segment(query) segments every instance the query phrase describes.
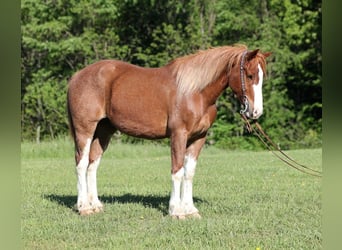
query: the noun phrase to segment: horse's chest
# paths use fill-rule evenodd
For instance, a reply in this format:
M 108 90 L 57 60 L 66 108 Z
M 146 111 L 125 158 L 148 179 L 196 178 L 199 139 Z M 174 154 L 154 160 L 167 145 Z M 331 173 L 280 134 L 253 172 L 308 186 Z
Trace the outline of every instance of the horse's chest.
M 217 111 L 215 106 L 211 106 L 207 108 L 204 113 L 197 117 L 197 119 L 193 119 L 193 121 L 189 121 L 190 125 L 192 122 L 192 126 L 190 126 L 190 129 L 189 129 L 192 134 L 198 134 L 206 132 L 211 126 L 215 120 Z

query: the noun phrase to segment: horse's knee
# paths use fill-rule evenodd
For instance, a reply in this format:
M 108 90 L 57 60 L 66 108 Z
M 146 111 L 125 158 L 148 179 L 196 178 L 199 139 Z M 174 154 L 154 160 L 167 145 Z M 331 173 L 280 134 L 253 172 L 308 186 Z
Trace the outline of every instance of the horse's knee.
M 180 168 L 177 172 L 171 175 L 172 179 L 172 181 L 177 181 L 181 182 L 183 180 L 184 174 L 184 170 L 185 172 L 184 168 Z

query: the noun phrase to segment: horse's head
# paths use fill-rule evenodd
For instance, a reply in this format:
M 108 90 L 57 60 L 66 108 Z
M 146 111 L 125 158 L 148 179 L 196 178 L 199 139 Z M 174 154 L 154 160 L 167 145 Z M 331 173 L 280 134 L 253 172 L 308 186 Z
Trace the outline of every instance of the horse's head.
M 263 111 L 263 101 L 262 90 L 263 78 L 265 73 L 266 63 L 265 58 L 269 56 L 272 53 L 260 53 L 258 49 L 251 51 L 244 51 L 242 55 L 239 63 L 235 64 L 232 68 L 231 73 L 229 77 L 229 85 L 233 91 L 239 101 L 241 102 L 242 106 L 240 113 L 245 115 L 248 118 L 254 119 L 258 119 L 262 115 Z

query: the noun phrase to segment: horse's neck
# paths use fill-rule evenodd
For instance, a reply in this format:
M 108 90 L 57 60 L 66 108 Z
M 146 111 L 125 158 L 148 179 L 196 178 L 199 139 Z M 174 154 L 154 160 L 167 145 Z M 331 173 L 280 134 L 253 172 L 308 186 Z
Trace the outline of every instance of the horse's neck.
M 208 85 L 202 92 L 202 93 L 205 98 L 208 105 L 213 105 L 219 97 L 228 86 L 228 80 L 226 76 L 221 76 L 215 81 Z

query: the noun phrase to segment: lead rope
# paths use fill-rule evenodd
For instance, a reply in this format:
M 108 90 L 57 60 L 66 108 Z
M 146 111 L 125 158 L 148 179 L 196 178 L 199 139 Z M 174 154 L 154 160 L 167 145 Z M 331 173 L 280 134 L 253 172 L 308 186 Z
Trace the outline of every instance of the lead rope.
M 262 142 L 271 153 L 291 167 L 299 171 L 312 176 L 318 177 L 322 177 L 322 172 L 312 169 L 304 165 L 300 164 L 284 153 L 269 137 L 263 130 L 259 123 L 255 121 L 255 125 L 257 129 L 257 130 L 253 128 L 253 127 L 248 120 L 245 115 L 241 114 L 241 115 L 243 119 L 246 124 L 247 129 L 250 133 L 254 132 L 254 133 Z M 275 153 L 278 152 L 282 154 L 286 159 L 283 158 L 277 154 Z M 271 146 L 268 144 L 270 142 Z M 266 138 L 266 141 L 263 139 Z M 294 166 L 297 165 L 299 166 Z

